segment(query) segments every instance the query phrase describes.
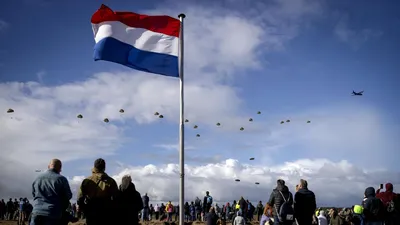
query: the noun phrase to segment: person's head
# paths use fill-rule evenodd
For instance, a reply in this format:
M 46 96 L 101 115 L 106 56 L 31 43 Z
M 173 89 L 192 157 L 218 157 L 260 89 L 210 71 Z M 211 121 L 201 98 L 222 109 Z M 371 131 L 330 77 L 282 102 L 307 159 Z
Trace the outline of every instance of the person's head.
M 373 187 L 369 187 L 365 189 L 364 196 L 367 198 L 371 197 L 375 197 L 375 189 Z
M 125 175 L 122 177 L 121 184 L 121 190 L 125 190 L 128 189 L 128 188 L 131 184 L 132 183 L 132 179 L 130 175 Z
M 306 180 L 302 179 L 300 179 L 300 181 L 299 186 L 298 184 L 299 189 L 307 189 L 308 187 L 308 182 Z
M 215 208 L 214 207 L 210 207 L 210 208 L 209 212 L 212 213 L 216 212 L 215 211 Z
M 56 172 L 56 173 L 60 173 L 62 170 L 62 164 L 60 160 L 58 159 L 52 159 L 49 164 L 48 167 L 48 169 L 50 169 Z
M 320 213 L 321 216 L 325 216 L 325 211 L 323 210 L 321 210 Z
M 209 191 L 206 191 L 206 195 L 208 196 L 209 195 Z
M 147 196 L 147 193 L 145 193 L 145 196 Z
M 386 191 L 393 191 L 393 184 L 389 183 L 386 183 L 385 185 Z
M 281 179 L 278 179 L 277 182 L 277 188 L 280 189 L 284 187 L 285 185 L 285 181 Z
M 240 209 L 237 213 L 237 216 L 242 216 L 242 213 Z
M 104 159 L 100 158 L 99 158 L 95 160 L 94 164 L 94 168 L 100 172 L 104 172 L 106 168 L 106 163 Z

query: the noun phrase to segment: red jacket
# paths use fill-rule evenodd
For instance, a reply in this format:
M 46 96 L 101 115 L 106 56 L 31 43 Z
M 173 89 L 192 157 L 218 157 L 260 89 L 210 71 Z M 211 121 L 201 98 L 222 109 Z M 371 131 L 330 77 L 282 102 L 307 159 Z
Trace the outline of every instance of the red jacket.
M 377 189 L 376 193 L 376 197 L 380 199 L 381 199 L 385 206 L 387 206 L 387 204 L 395 198 L 396 198 L 397 194 L 393 193 L 393 185 L 391 183 L 387 183 L 385 186 L 386 190 L 385 192 L 380 192 L 380 189 Z

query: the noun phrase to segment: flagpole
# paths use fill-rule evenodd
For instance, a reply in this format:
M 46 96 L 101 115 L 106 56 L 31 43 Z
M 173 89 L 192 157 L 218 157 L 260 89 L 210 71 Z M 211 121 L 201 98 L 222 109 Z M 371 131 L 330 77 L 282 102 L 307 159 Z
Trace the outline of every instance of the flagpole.
M 180 125 L 179 136 L 180 170 L 180 184 L 179 205 L 179 225 L 184 225 L 184 180 L 185 176 L 184 171 L 185 173 L 184 158 L 184 26 L 184 22 L 185 14 L 182 13 L 178 15 L 180 22 L 180 26 L 179 49 L 179 58 L 178 62 L 180 86 Z

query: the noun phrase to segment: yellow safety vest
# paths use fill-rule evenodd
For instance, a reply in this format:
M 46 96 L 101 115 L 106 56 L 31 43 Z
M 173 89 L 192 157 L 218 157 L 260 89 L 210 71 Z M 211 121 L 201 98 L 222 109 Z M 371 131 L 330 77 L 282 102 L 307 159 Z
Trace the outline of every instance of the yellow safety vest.
M 354 208 L 354 213 L 357 214 L 363 214 L 363 207 L 360 205 L 355 205 Z

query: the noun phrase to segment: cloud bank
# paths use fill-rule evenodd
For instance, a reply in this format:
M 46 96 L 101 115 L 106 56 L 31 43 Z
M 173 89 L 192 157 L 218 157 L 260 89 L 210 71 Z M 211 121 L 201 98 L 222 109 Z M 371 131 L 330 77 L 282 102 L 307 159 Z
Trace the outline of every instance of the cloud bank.
M 297 0 L 288 5 L 285 1 L 258 2 L 256 7 L 244 13 L 218 5 L 206 8 L 200 5 L 194 6 L 189 4 L 173 10 L 161 6 L 148 13 L 177 14 L 184 10 L 188 16 L 185 23 L 186 59 L 185 113 L 190 120 L 189 128 L 195 124 L 199 125 L 202 138 L 198 140 L 192 136 L 193 131 L 188 128 L 187 154 L 187 200 L 202 195 L 205 190 L 209 190 L 217 201 L 231 201 L 242 195 L 251 200 L 267 200 L 269 192 L 278 178 L 286 179 L 291 189 L 301 177 L 310 180 L 310 186 L 317 194 L 319 204 L 350 204 L 359 203 L 365 187 L 389 181 L 400 185 L 399 174 L 371 166 L 392 160 L 391 154 L 394 150 L 393 139 L 378 111 L 363 105 L 342 105 L 319 108 L 311 107 L 307 111 L 275 114 L 267 110 L 250 124 L 247 119 L 255 113 L 246 110 L 246 101 L 241 96 L 241 88 L 232 85 L 237 77 L 248 76 L 248 71 L 261 71 L 268 63 L 263 57 L 274 51 L 284 51 L 288 42 L 300 34 L 301 29 L 320 16 L 324 8 L 318 1 Z M 58 85 L 45 85 L 45 77 L 41 76 L 41 82 L 16 82 L 0 83 L 0 135 L 1 195 L 13 197 L 30 196 L 30 185 L 36 174 L 34 170 L 43 168 L 51 158 L 60 158 L 65 162 L 111 156 L 127 145 L 128 130 L 146 126 L 165 127 L 178 124 L 179 96 L 177 79 L 136 72 L 118 72 L 98 73 L 83 81 Z M 157 147 L 168 149 L 159 155 L 147 155 L 156 161 L 152 165 L 132 167 L 123 165 L 124 169 L 112 175 L 118 180 L 125 174 L 130 173 L 141 193 L 147 192 L 154 201 L 176 200 L 178 195 L 178 174 L 176 140 L 175 136 L 167 143 L 148 143 Z M 75 192 L 85 174 L 70 177 L 70 182 Z M 255 164 L 235 160 L 235 158 L 257 157 Z M 162 121 L 153 115 L 156 111 L 165 115 Z M 366 154 L 380 147 L 382 154 Z M 280 121 L 289 118 L 293 121 L 289 124 L 281 125 Z M 13 114 L 6 113 L 8 107 L 15 110 Z M 239 1 L 245 6 L 254 1 Z M 245 126 L 245 133 L 238 130 L 239 126 Z M 216 128 L 215 122 L 220 122 L 223 126 Z M 365 109 L 356 114 L 352 113 L 357 109 Z M 108 118 L 111 123 L 104 123 L 103 118 Z M 139 153 L 139 160 L 147 156 Z M 235 178 L 241 179 L 240 183 L 233 182 Z M 66 167 L 63 171 L 70 171 L 74 169 Z M 126 111 L 122 114 L 118 111 L 122 108 Z M 312 124 L 304 123 L 311 118 Z M 82 113 L 82 120 L 76 117 Z M 253 182 L 261 182 L 257 187 Z

